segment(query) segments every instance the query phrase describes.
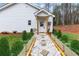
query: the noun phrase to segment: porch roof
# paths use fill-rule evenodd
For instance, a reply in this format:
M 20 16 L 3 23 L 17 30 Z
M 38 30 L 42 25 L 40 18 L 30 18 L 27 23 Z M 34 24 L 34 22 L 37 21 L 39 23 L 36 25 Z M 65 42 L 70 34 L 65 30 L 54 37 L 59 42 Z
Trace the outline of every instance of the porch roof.
M 41 13 L 44 13 L 49 16 L 55 17 L 56 16 L 52 14 L 44 9 L 41 9 L 33 14 L 35 14 L 35 16 L 37 16 Z

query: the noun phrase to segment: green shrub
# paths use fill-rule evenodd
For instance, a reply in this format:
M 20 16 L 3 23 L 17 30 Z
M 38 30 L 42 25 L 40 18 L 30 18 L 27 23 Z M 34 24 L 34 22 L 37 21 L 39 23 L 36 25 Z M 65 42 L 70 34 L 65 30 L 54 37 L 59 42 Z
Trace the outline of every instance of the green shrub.
M 0 40 L 0 56 L 10 56 L 10 52 L 9 43 L 6 37 L 2 37 Z
M 15 41 L 12 46 L 11 49 L 12 55 L 16 56 L 17 55 L 20 53 L 23 48 L 23 42 L 19 40 L 20 41 Z
M 30 40 L 34 33 L 33 32 L 29 32 L 23 31 L 22 38 L 24 42 L 25 43 L 29 42 L 27 41 Z
M 30 32 L 33 32 L 33 28 L 32 29 L 31 27 Z
M 23 40 L 27 40 L 27 32 L 25 31 L 23 31 L 22 38 Z
M 55 35 L 57 35 L 57 30 L 53 29 L 53 32 L 51 32 Z
M 73 40 L 71 43 L 71 49 L 77 53 L 79 56 L 79 41 L 77 40 Z
M 61 38 L 62 34 L 60 30 L 57 30 L 53 29 L 53 34 L 57 36 L 57 38 Z
M 68 41 L 68 36 L 66 35 L 64 35 L 61 37 L 61 41 L 65 43 L 69 42 Z
M 60 30 L 57 32 L 57 38 L 61 38 L 62 34 Z
M 28 39 L 32 39 L 30 38 L 32 37 L 34 33 L 33 32 L 29 32 L 27 36 Z

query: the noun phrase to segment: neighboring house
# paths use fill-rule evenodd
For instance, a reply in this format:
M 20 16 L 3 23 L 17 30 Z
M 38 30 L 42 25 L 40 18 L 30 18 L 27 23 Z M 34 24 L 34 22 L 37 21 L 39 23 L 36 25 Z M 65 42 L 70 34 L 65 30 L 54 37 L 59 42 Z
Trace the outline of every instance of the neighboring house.
M 26 30 L 28 32 L 33 31 L 31 30 L 38 32 L 48 32 L 46 31 L 52 32 L 53 28 L 53 17 L 56 17 L 54 15 L 47 11 L 38 7 L 36 7 L 32 5 L 27 3 L 23 3 L 22 5 L 22 3 L 16 4 L 17 3 L 13 3 L 11 4 L 7 4 L 4 6 L 0 8 L 0 32 L 1 32 L 5 31 L 10 32 L 16 31 L 21 32 L 24 30 Z

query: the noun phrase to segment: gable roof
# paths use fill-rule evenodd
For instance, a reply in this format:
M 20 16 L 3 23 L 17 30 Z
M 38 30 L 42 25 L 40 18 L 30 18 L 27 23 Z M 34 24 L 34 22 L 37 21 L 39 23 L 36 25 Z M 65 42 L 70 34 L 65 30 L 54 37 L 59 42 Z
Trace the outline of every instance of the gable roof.
M 37 7 L 31 4 L 27 3 L 24 3 L 28 5 L 29 5 L 34 8 L 40 11 L 35 12 L 35 15 L 43 11 L 44 12 L 45 12 L 50 15 L 54 17 L 56 16 L 44 9 L 39 8 L 41 7 Z M 13 5 L 18 4 L 16 3 L 6 3 L 4 6 L 0 7 L 0 11 L 1 11 Z
M 0 7 L 0 11 L 1 11 L 17 3 L 6 3 L 4 6 Z
M 18 3 L 6 3 L 4 6 L 0 7 L 0 11 L 9 7 Z M 24 3 L 36 9 L 40 10 L 40 8 L 38 7 L 33 6 L 32 4 L 26 3 Z
M 42 12 L 44 12 L 50 16 L 55 17 L 55 15 L 51 14 L 51 13 L 44 9 L 41 9 L 33 14 L 35 14 L 35 16 Z
M 30 7 L 34 7 L 36 9 L 40 10 L 42 8 L 38 7 L 37 7 L 29 3 L 27 3 L 25 4 L 32 6 Z

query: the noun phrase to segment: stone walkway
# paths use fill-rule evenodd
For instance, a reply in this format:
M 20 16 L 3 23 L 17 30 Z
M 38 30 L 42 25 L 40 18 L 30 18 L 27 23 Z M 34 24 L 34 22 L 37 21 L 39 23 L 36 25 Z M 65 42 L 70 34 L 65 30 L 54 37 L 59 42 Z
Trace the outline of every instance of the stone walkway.
M 36 35 L 36 40 L 35 44 L 32 49 L 31 55 L 34 56 L 61 56 L 60 52 L 58 51 L 54 44 L 54 42 L 53 44 L 50 38 L 47 34 L 41 34 L 37 35 L 36 33 L 35 37 Z

